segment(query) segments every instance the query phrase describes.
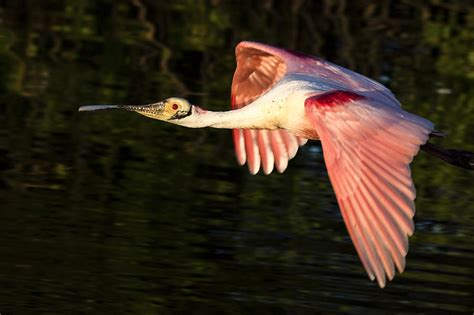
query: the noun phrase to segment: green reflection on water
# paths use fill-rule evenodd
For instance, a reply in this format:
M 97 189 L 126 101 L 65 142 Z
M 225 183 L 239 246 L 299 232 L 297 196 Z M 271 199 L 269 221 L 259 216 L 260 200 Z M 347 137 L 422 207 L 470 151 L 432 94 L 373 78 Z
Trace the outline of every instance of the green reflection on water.
M 145 103 L 173 95 L 185 96 L 209 109 L 228 109 L 229 89 L 234 67 L 233 47 L 242 39 L 257 40 L 313 53 L 387 83 L 406 108 L 436 122 L 437 128 L 450 134 L 442 144 L 474 151 L 473 135 L 474 101 L 473 79 L 474 7 L 436 1 L 406 1 L 373 3 L 333 1 L 319 3 L 299 1 L 264 2 L 178 1 L 171 4 L 160 1 L 88 1 L 64 2 L 50 1 L 5 1 L 0 4 L 0 240 L 0 287 L 9 288 L 0 299 L 0 312 L 20 313 L 44 311 L 121 312 L 219 312 L 231 313 L 329 311 L 333 312 L 394 311 L 472 311 L 473 208 L 472 175 L 421 154 L 412 165 L 417 191 L 417 231 L 412 239 L 406 272 L 381 292 L 366 279 L 340 218 L 317 144 L 310 144 L 292 161 L 285 175 L 251 176 L 235 164 L 229 131 L 180 129 L 127 113 L 77 114 L 76 109 L 85 103 Z

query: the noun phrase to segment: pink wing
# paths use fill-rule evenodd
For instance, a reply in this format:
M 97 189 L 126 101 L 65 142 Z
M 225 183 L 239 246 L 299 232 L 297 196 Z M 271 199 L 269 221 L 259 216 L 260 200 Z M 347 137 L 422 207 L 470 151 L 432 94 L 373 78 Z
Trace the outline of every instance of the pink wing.
M 414 231 L 413 217 L 415 211 L 414 200 L 416 193 L 412 182 L 409 164 L 417 153 L 420 145 L 424 144 L 433 128 L 433 124 L 427 120 L 394 107 L 381 104 L 359 94 L 341 91 L 333 91 L 308 98 L 305 102 L 305 109 L 308 116 L 321 139 L 326 166 L 348 231 L 360 258 L 371 280 L 377 279 L 379 286 L 384 288 L 386 281 L 394 277 L 396 267 L 401 273 L 405 266 L 405 259 L 408 249 L 408 238 Z
M 233 77 L 232 90 L 232 108 L 236 109 L 245 106 L 266 92 L 286 75 L 287 66 L 283 58 L 277 55 L 261 49 L 265 45 L 242 42 L 236 48 L 237 67 Z M 281 174 L 286 168 L 289 160 L 296 155 L 298 147 L 306 143 L 307 139 L 297 137 L 285 130 L 263 130 L 233 129 L 233 136 L 236 155 L 240 166 L 247 162 L 250 173 L 256 174 L 262 165 L 264 173 L 269 174 L 273 171 L 274 165 Z

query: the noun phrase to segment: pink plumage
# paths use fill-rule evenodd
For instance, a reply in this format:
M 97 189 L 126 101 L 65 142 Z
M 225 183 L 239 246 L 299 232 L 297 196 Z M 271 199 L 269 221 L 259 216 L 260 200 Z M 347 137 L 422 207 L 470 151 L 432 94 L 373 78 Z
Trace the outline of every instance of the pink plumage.
M 413 218 L 415 211 L 414 199 L 416 194 L 412 181 L 409 165 L 421 145 L 425 143 L 433 129 L 431 122 L 402 110 L 399 103 L 388 89 L 376 82 L 361 75 L 323 60 L 288 50 L 251 42 L 241 42 L 236 49 L 237 66 L 232 85 L 232 108 L 236 109 L 256 104 L 261 98 L 273 103 L 278 96 L 267 95 L 283 89 L 285 85 L 297 81 L 296 88 L 302 96 L 301 101 L 285 105 L 292 109 L 280 115 L 296 115 L 298 106 L 305 106 L 299 118 L 286 120 L 297 121 L 275 130 L 257 129 L 251 130 L 233 129 L 235 149 L 239 164 L 247 162 L 250 172 L 255 175 L 262 165 L 265 174 L 271 173 L 274 167 L 282 173 L 301 145 L 305 144 L 308 138 L 321 140 L 327 169 L 348 231 L 358 254 L 371 280 L 376 279 L 380 287 L 384 287 L 387 279 L 393 279 L 396 268 L 401 273 L 405 267 L 405 259 L 408 249 L 408 236 L 412 235 L 414 229 Z
M 405 267 L 405 259 L 408 249 L 408 238 L 414 231 L 415 198 L 416 192 L 411 178 L 410 163 L 422 145 L 424 150 L 452 164 L 468 169 L 474 169 L 474 154 L 457 150 L 444 150 L 426 142 L 431 135 L 440 136 L 431 122 L 403 110 L 393 94 L 383 85 L 366 77 L 318 58 L 290 50 L 252 42 L 243 42 L 236 46 L 237 67 L 233 79 L 231 93 L 232 110 L 219 112 L 205 110 L 181 98 L 169 98 L 163 101 L 146 105 L 93 105 L 81 107 L 80 111 L 111 109 L 123 109 L 137 112 L 149 117 L 192 128 L 206 127 L 232 129 L 237 160 L 240 165 L 247 163 L 250 174 L 256 174 L 261 168 L 265 174 L 269 174 L 275 169 L 283 173 L 300 147 L 310 139 L 321 140 L 325 163 L 346 226 L 356 250 L 369 277 L 383 287 L 395 276 L 395 270 L 402 272 Z
M 283 78 L 286 73 L 287 66 L 285 62 L 278 56 L 253 47 L 251 43 L 249 47 L 243 42 L 236 47 L 237 68 L 234 75 L 232 86 L 231 96 L 232 108 L 237 109 L 244 107 L 263 94 Z M 264 166 L 264 174 L 270 174 L 274 167 L 269 165 L 275 162 L 275 167 L 279 173 L 284 172 L 288 164 L 288 160 L 295 156 L 299 146 L 305 144 L 307 140 L 303 138 L 295 136 L 285 130 L 254 130 L 253 133 L 243 132 L 238 129 L 234 129 L 233 134 L 235 151 L 239 164 L 243 164 L 247 162 L 250 173 L 256 174 L 260 167 L 260 161 Z M 254 149 L 259 146 L 259 150 Z M 265 138 L 270 141 L 264 141 Z
M 394 264 L 401 272 L 405 264 L 404 257 L 408 250 L 407 237 L 413 233 L 414 227 L 413 223 L 415 190 L 410 175 L 409 164 L 418 151 L 420 145 L 426 142 L 433 128 L 433 123 L 401 110 L 386 106 L 351 92 L 336 91 L 325 93 L 308 98 L 305 103 L 305 109 L 320 137 L 323 148 L 325 161 L 331 181 L 349 233 L 370 278 L 376 278 L 381 287 L 385 287 L 385 275 L 390 281 L 394 275 Z M 393 119 L 402 114 L 406 119 Z M 332 100 L 332 106 L 328 100 Z

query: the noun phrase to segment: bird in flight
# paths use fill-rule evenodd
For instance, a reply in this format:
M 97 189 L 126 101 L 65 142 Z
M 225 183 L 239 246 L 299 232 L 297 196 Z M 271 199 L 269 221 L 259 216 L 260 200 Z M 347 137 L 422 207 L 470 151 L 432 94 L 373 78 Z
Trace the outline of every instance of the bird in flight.
M 119 109 L 137 112 L 148 117 L 191 128 L 207 127 L 232 129 L 237 162 L 242 165 L 246 163 L 251 174 L 256 174 L 261 168 L 266 175 L 275 170 L 281 173 L 287 168 L 288 162 L 309 139 L 321 141 L 325 163 L 348 232 L 368 276 L 382 288 L 395 276 L 396 270 L 403 273 L 408 247 L 408 237 L 414 233 L 415 191 L 411 176 L 410 163 L 421 147 L 426 151 L 452 164 L 470 169 L 474 168 L 472 154 L 464 151 L 445 150 L 427 143 L 430 136 L 442 136 L 430 121 L 403 110 L 394 95 L 383 85 L 362 75 L 313 56 L 260 43 L 245 41 L 238 44 L 236 48 L 237 67 L 234 74 L 231 90 L 232 111 L 209 111 L 197 106 L 182 98 L 172 97 L 160 102 L 144 105 L 91 105 L 80 107 L 79 111 L 89 111 L 106 109 Z

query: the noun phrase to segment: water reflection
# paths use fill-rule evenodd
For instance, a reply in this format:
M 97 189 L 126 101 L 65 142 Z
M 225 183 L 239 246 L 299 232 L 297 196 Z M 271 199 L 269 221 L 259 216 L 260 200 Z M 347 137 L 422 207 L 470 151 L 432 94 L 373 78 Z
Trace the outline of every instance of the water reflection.
M 129 113 L 77 116 L 77 107 L 86 103 L 144 103 L 175 95 L 185 96 L 210 109 L 228 108 L 228 92 L 234 64 L 233 47 L 240 39 L 253 39 L 308 51 L 388 83 L 408 109 L 436 122 L 439 129 L 450 133 L 444 144 L 474 151 L 472 137 L 474 110 L 472 49 L 474 9 L 466 5 L 389 2 L 370 4 L 340 1 L 316 3 L 300 1 L 226 3 L 129 1 L 117 4 L 107 1 L 82 1 L 65 4 L 51 1 L 6 1 L 0 4 L 0 105 L 0 286 L 5 289 L 0 300 L 1 313 L 61 312 L 174 313 L 179 312 L 264 313 L 363 312 L 471 312 L 473 304 L 473 212 L 472 175 L 421 155 L 414 162 L 413 173 L 418 192 L 416 228 L 407 262 L 407 270 L 382 291 L 367 279 L 341 221 L 317 142 L 306 146 L 283 175 L 251 176 L 234 162 L 229 131 L 189 130 L 162 124 Z

